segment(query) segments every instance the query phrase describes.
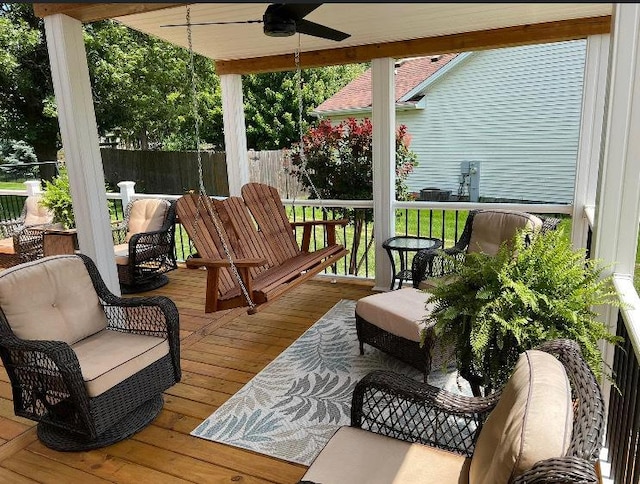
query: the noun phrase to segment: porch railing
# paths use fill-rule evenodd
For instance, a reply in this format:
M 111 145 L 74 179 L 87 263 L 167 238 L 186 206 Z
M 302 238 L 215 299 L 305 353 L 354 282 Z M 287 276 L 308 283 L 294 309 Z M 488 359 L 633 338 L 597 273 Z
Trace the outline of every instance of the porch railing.
M 569 214 L 572 208 L 567 205 L 543 204 L 490 204 L 484 203 L 415 201 L 417 202 L 395 202 L 396 235 L 410 235 L 440 238 L 444 247 L 452 247 L 460 238 L 469 210 L 495 208 L 525 211 L 538 214 Z M 353 258 L 355 229 L 351 223 L 337 234 L 338 241 L 350 250 L 350 254 L 334 266 L 325 269 L 324 274 L 363 278 L 373 278 L 375 274 L 375 242 L 373 238 L 373 224 L 372 220 L 373 204 L 372 200 L 313 200 L 285 199 L 283 202 L 292 221 L 329 219 L 342 217 L 346 209 L 363 220 L 360 244 L 356 254 Z M 180 195 L 152 194 L 142 194 L 133 192 L 133 183 L 123 181 L 120 192 L 106 193 L 112 220 L 123 219 L 126 205 L 129 200 L 140 198 L 162 198 L 172 200 L 178 199 Z M 6 191 L 0 191 L 0 220 L 19 215 L 27 193 L 23 191 Z M 176 253 L 179 261 L 184 261 L 193 251 L 188 236 L 180 224 L 176 225 Z M 314 250 L 324 244 L 322 230 L 318 228 L 312 236 L 311 246 Z M 409 254 L 405 254 L 405 263 L 410 266 Z M 301 240 L 301 232 L 296 234 Z
M 631 280 L 627 278 L 615 277 L 614 282 L 616 290 L 627 306 L 618 312 L 617 334 L 624 338 L 624 342 L 615 349 L 613 361 L 613 387 L 610 391 L 605 446 L 607 453 L 605 461 L 609 466 L 607 482 L 618 484 L 635 484 L 640 482 L 640 416 L 640 306 L 640 300 Z

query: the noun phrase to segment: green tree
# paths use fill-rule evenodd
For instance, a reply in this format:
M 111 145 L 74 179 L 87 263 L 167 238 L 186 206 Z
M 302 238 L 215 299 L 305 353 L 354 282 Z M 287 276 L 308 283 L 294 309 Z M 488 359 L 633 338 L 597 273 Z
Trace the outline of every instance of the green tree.
M 141 149 L 191 149 L 195 147 L 189 55 L 188 51 L 111 21 L 102 21 L 85 26 L 85 40 L 94 94 L 94 102 L 99 131 L 103 135 L 114 131 L 132 146 Z M 219 149 L 223 146 L 222 116 L 219 81 L 215 73 L 213 62 L 200 56 L 195 56 L 196 87 L 201 121 L 201 139 Z
M 21 140 L 32 146 L 39 161 L 47 161 L 56 160 L 59 143 L 57 112 L 53 92 L 43 21 L 35 16 L 31 4 L 3 3 L 0 6 L 0 91 L 0 132 L 3 138 Z
M 246 126 L 248 147 L 258 150 L 288 148 L 300 140 L 298 121 L 299 117 L 298 80 L 296 71 L 279 72 L 249 75 L 243 77 L 243 88 L 245 100 Z M 317 106 L 367 69 L 366 63 L 302 70 L 303 132 L 312 124 L 311 111 Z

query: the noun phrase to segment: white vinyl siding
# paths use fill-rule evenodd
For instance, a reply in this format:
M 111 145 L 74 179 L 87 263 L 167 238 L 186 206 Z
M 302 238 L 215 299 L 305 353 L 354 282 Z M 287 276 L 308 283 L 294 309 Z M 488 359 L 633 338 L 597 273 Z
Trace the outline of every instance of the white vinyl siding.
M 417 153 L 420 165 L 409 179 L 410 190 L 415 191 L 432 186 L 457 193 L 460 161 L 480 161 L 480 196 L 530 201 L 571 203 L 573 196 L 581 110 L 586 41 L 566 42 L 478 52 L 426 91 L 426 108 L 422 113 L 398 114 L 398 122 L 406 124 L 413 135 L 412 149 Z
M 412 137 L 411 149 L 417 153 L 419 165 L 408 180 L 410 190 L 416 192 L 423 188 L 434 187 L 457 193 L 461 161 L 480 161 L 480 197 L 540 202 L 572 203 L 581 111 L 586 40 L 490 50 L 475 53 L 425 90 L 426 109 L 422 110 L 397 112 L 397 124 L 406 124 Z

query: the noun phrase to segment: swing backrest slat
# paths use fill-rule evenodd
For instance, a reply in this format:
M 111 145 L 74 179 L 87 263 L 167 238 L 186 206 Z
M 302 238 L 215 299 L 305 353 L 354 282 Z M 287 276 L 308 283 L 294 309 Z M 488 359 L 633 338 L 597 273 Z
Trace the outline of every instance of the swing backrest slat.
M 258 230 L 255 223 L 242 198 L 238 197 L 229 197 L 224 200 L 216 200 L 214 204 L 221 220 L 223 220 L 227 233 L 232 234 L 231 238 L 231 242 L 238 257 L 250 259 L 267 259 L 267 264 L 259 267 L 251 268 L 250 272 L 253 277 L 274 265 L 274 260 L 266 243 L 263 236 Z
M 294 231 L 286 212 L 277 189 L 268 185 L 257 183 L 247 183 L 241 189 L 242 197 L 257 223 L 258 228 L 263 235 L 268 246 L 272 249 L 275 260 L 273 265 L 279 265 L 299 255 L 301 251 L 295 237 Z
M 194 193 L 185 195 L 176 201 L 176 212 L 180 223 L 185 229 L 201 258 L 215 260 L 227 260 L 223 245 L 218 235 L 212 217 L 216 215 L 220 219 L 217 213 L 212 215 L 210 211 L 211 207 L 204 199 L 205 195 L 199 195 Z M 238 286 L 229 269 L 224 268 L 220 270 L 219 283 L 220 292 L 224 293 Z M 228 242 L 228 247 L 233 259 L 238 258 L 232 243 Z M 224 230 L 224 225 L 220 228 Z M 225 232 L 223 235 L 228 236 Z

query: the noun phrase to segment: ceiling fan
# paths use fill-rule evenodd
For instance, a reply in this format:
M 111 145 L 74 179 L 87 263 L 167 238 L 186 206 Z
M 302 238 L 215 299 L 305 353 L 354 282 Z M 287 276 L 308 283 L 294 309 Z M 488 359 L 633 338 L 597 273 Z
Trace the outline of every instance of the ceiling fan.
M 351 35 L 304 19 L 304 17 L 323 4 L 321 3 L 314 4 L 304 3 L 276 3 L 268 6 L 263 16 L 262 20 L 256 19 L 255 20 L 208 22 L 195 22 L 190 24 L 191 26 L 214 25 L 264 23 L 263 30 L 267 36 L 278 37 L 292 36 L 296 33 L 300 33 L 336 41 L 342 41 Z M 186 26 L 189 24 L 168 24 L 160 27 L 173 27 Z

